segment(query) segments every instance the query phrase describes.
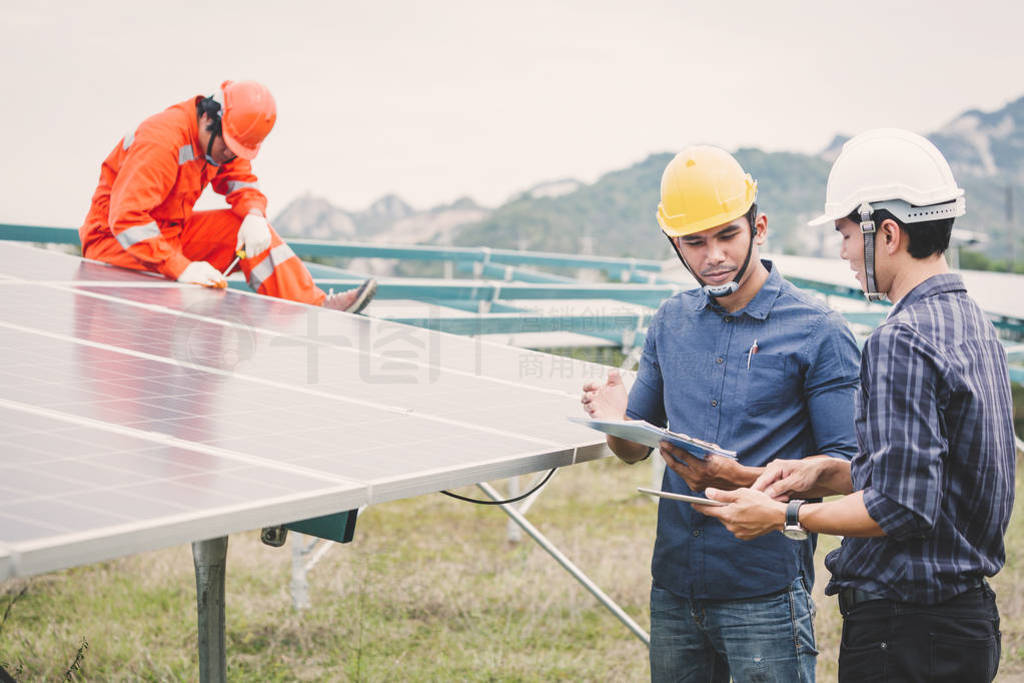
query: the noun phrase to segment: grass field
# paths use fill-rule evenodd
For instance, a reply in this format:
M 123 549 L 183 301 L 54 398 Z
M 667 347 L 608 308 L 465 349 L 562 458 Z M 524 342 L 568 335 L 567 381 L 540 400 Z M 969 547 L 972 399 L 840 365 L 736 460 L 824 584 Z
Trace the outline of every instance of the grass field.
M 498 510 L 433 495 L 371 507 L 359 521 L 354 543 L 334 547 L 310 574 L 311 608 L 301 613 L 292 610 L 289 592 L 291 552 L 262 546 L 255 532 L 231 536 L 227 566 L 227 641 L 229 678 L 233 681 L 644 681 L 648 679 L 646 648 L 532 541 L 508 542 L 506 516 Z M 179 547 L 0 585 L 0 665 L 22 681 L 189 681 L 197 679 L 195 589 L 190 546 Z M 648 628 L 649 563 L 655 525 L 655 504 L 633 492 L 651 478 L 647 464 L 629 467 L 610 459 L 560 470 L 528 514 L 530 519 L 643 627 Z M 999 681 L 1024 680 L 1024 594 L 1016 588 L 1024 577 L 1024 527 L 1016 514 L 1008 535 L 1008 565 L 993 581 L 1002 614 L 1003 650 Z M 820 567 L 815 588 L 820 681 L 834 680 L 840 622 L 835 600 L 821 594 L 827 573 Z M 818 559 L 836 540 L 823 538 Z M 478 490 L 462 491 L 483 498 Z

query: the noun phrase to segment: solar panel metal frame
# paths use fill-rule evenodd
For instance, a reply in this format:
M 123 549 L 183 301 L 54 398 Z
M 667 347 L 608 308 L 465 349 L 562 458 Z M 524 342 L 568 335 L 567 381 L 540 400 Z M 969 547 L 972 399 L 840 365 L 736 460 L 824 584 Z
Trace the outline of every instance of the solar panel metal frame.
M 432 332 L 440 340 L 442 364 L 419 367 L 436 370 L 456 389 L 462 381 L 474 395 L 462 399 L 479 421 L 457 420 L 439 411 L 451 397 L 420 390 L 421 400 L 431 399 L 433 412 L 402 417 L 395 422 L 426 433 L 431 425 L 483 438 L 506 439 L 512 449 L 518 437 L 531 446 L 512 453 L 426 468 L 405 476 L 351 477 L 284 460 L 272 460 L 226 443 L 194 442 L 153 429 L 162 420 L 184 426 L 188 418 L 166 418 L 166 406 L 159 406 L 160 396 L 136 395 L 135 402 L 161 411 L 159 420 L 120 423 L 97 418 L 103 400 L 46 405 L 44 383 L 13 382 L 10 365 L 0 365 L 9 382 L 0 385 L 0 427 L 18 422 L 9 413 L 14 409 L 48 425 L 37 433 L 67 449 L 74 445 L 60 443 L 62 428 L 109 435 L 143 444 L 136 452 L 168 450 L 262 471 L 250 481 L 273 475 L 274 480 L 297 480 L 279 496 L 254 496 L 199 513 L 157 516 L 150 521 L 39 535 L 27 540 L 0 539 L 0 578 L 31 575 L 181 543 L 343 511 L 363 505 L 599 458 L 607 454 L 602 436 L 568 423 L 563 416 L 549 410 L 550 436 L 541 439 L 502 428 L 478 405 L 486 395 L 474 382 L 571 413 L 579 410 L 578 393 L 584 370 L 596 377 L 603 367 L 564 359 L 557 361 L 574 371 L 565 376 L 524 380 L 487 374 L 487 364 L 500 356 L 508 366 L 510 354 L 528 354 L 531 363 L 545 355 Z M 202 290 L 25 246 L 0 243 L 0 291 L 5 293 L 0 309 L 0 340 L 15 341 L 80 357 L 115 372 L 141 368 L 195 373 L 201 377 L 212 374 L 229 387 L 243 383 L 252 395 L 295 394 L 312 401 L 361 403 L 332 394 L 332 385 L 308 389 L 275 376 L 275 370 L 256 365 L 268 376 L 249 375 L 133 348 L 132 325 L 139 321 L 189 320 L 200 337 L 245 330 L 273 350 L 273 341 L 282 348 L 316 349 L 330 360 L 323 372 L 340 370 L 338 355 L 351 361 L 369 356 L 368 364 L 391 362 L 361 350 L 343 350 L 333 338 L 341 330 L 370 329 L 372 333 L 426 335 L 425 331 L 242 293 Z M 68 302 L 100 302 L 110 317 L 111 343 L 66 332 Z M 255 308 L 273 315 L 265 328 L 202 314 L 211 298 L 231 297 L 238 309 Z M 302 327 L 309 310 L 317 310 L 318 334 L 310 338 Z M 27 526 L 26 515 L 12 520 L 14 502 L 0 503 L 0 516 Z M 192 303 L 168 308 L 169 294 L 187 292 Z M 39 319 L 20 309 L 19 298 L 32 297 Z M 480 350 L 480 358 L 465 359 L 451 355 L 468 347 Z M 60 378 L 61 368 L 36 367 L 44 379 Z M 380 388 L 364 383 L 357 391 L 384 396 Z M 381 410 L 371 399 L 360 409 Z M 0 467 L 15 467 L 7 458 L 0 458 Z M 34 399 L 14 395 L 19 387 Z M 287 325 L 286 317 L 301 312 Z M 75 393 L 70 381 L 64 390 Z

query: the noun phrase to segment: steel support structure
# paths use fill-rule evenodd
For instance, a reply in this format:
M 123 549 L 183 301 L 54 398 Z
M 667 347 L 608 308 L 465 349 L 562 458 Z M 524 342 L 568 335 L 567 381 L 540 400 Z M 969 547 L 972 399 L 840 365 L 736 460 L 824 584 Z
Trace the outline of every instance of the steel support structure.
M 228 536 L 193 542 L 192 547 L 195 570 L 198 622 L 199 677 L 201 683 L 224 683 L 226 679 L 225 622 L 225 577 Z
M 645 631 L 616 603 L 606 594 L 574 564 L 511 504 L 503 504 L 498 506 L 520 527 L 530 536 L 582 585 L 590 592 L 610 611 L 639 639 L 649 648 L 650 642 L 649 634 Z M 502 499 L 499 493 L 485 481 L 477 484 L 480 489 L 493 500 L 498 501 Z

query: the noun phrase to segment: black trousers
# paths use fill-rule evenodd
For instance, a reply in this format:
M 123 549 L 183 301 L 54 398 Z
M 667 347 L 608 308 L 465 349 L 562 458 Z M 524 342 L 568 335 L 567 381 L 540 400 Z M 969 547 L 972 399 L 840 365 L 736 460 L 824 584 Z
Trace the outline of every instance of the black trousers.
M 890 682 L 910 682 L 989 683 L 996 676 L 1001 652 L 1001 635 L 994 591 L 984 582 L 964 593 L 937 605 L 924 605 L 887 600 L 874 600 L 857 603 L 845 609 L 839 660 L 839 683 Z

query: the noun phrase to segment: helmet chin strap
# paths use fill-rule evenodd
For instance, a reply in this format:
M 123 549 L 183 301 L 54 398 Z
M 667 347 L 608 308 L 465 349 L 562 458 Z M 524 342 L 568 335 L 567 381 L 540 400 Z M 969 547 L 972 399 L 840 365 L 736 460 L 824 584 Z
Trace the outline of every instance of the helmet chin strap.
M 751 235 L 745 260 L 732 281 L 721 285 L 707 285 L 684 259 L 674 240 L 666 235 L 679 259 L 686 269 L 695 279 L 708 296 L 715 299 L 731 295 L 738 291 L 740 282 L 750 262 L 754 240 L 756 235 L 756 226 L 751 224 Z
M 212 147 L 216 138 L 220 134 L 216 134 L 211 132 L 205 153 L 206 161 L 210 164 L 218 168 L 220 165 L 212 156 Z
M 872 213 L 872 208 L 869 203 L 863 202 L 858 209 L 860 220 L 860 227 L 863 237 L 864 260 L 866 287 L 865 295 L 868 301 L 875 302 L 883 300 L 885 295 L 877 290 L 875 270 L 875 244 L 876 226 L 871 217 Z
M 214 142 L 217 137 L 222 135 L 221 130 L 222 121 L 221 112 L 223 108 L 223 94 L 218 91 L 218 94 L 205 98 L 197 103 L 197 117 L 206 116 L 209 120 L 206 126 L 206 130 L 210 135 L 205 152 L 205 158 L 206 162 L 216 167 L 221 165 L 212 157 L 212 149 Z

